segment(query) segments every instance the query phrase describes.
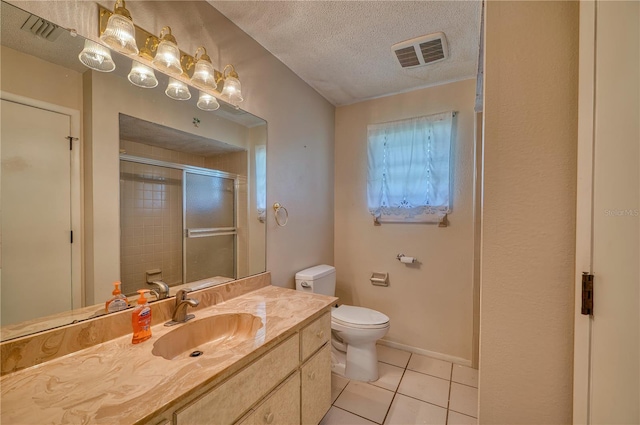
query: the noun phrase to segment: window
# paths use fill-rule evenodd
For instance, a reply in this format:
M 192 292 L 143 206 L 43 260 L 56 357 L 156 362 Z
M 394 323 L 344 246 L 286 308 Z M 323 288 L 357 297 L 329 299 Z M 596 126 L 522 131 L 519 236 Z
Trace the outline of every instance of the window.
M 397 222 L 437 222 L 450 211 L 450 151 L 453 117 L 453 112 L 451 112 L 368 126 L 368 181 L 367 190 L 369 211 L 378 221 Z
M 261 222 L 264 222 L 266 214 L 266 145 L 259 145 L 255 147 L 255 151 L 256 199 L 258 218 Z

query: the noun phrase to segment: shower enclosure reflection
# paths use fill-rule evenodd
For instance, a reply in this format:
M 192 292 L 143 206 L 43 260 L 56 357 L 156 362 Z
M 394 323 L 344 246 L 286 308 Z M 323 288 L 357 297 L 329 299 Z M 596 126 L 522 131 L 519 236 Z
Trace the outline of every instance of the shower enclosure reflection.
M 256 208 L 256 201 L 249 200 L 247 188 L 249 158 L 248 150 L 211 140 L 199 140 L 196 144 L 191 134 L 127 116 L 120 115 L 120 170 L 121 276 L 123 293 L 130 296 L 153 280 L 160 280 L 171 287 L 212 278 L 222 282 L 250 274 L 248 253 L 252 243 L 263 243 L 247 232 L 249 221 L 249 204 Z

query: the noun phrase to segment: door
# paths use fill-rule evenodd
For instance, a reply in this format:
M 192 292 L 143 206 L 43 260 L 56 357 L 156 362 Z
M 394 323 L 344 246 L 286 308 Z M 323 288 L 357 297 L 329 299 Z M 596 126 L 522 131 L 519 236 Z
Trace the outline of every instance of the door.
M 235 215 L 236 195 L 234 179 L 203 174 L 199 174 L 187 171 L 184 178 L 185 208 L 184 216 L 185 224 L 184 265 L 185 283 L 217 276 L 235 278 L 235 265 L 236 239 L 237 233 Z
M 72 250 L 70 237 L 71 223 L 71 152 L 69 148 L 70 116 L 2 100 L 1 121 L 1 180 L 2 214 L 1 225 L 2 255 L 1 314 L 2 326 L 69 310 L 72 306 Z
M 577 246 L 577 274 L 588 272 L 594 275 L 593 316 L 580 315 L 581 283 L 578 276 L 576 299 L 574 382 L 574 423 L 607 424 L 640 424 L 640 293 L 639 289 L 640 229 L 640 82 L 640 2 L 582 1 L 581 5 L 578 185 Z

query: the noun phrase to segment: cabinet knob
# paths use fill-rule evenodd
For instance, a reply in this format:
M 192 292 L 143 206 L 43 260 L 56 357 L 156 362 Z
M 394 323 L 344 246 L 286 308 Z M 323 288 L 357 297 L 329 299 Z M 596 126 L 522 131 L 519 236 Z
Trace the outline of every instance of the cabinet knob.
M 315 380 L 316 376 L 316 375 L 315 371 L 312 371 L 308 373 L 308 376 L 310 380 Z
M 316 336 L 321 339 L 324 337 L 324 331 L 322 330 L 320 330 L 316 332 Z
M 271 412 L 269 412 L 264 415 L 264 420 L 267 424 L 271 424 L 272 423 L 274 419 L 274 414 Z

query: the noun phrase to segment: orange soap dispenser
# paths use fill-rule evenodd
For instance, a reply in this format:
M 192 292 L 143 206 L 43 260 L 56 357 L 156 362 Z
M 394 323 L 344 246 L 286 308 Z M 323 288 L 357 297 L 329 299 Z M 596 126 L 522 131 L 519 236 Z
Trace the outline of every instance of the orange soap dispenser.
M 105 303 L 105 311 L 108 313 L 123 310 L 128 308 L 128 301 L 125 295 L 122 294 L 120 288 L 121 282 L 117 281 L 113 283 L 114 289 L 112 293 L 113 297 Z
M 132 343 L 135 344 L 145 341 L 152 337 L 151 328 L 151 324 L 152 314 L 150 306 L 144 295 L 151 290 L 142 289 L 137 291 L 139 293 L 139 297 L 137 301 L 137 305 L 132 314 L 132 320 L 133 334 Z

